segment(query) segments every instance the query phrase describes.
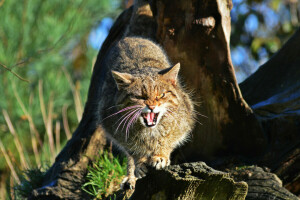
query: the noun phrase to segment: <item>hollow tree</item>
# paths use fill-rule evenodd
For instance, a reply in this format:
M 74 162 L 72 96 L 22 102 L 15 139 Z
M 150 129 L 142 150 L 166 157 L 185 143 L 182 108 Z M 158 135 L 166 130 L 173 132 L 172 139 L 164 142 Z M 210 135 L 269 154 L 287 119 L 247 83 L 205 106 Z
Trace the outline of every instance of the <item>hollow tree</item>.
M 150 198 L 153 192 L 159 192 L 161 188 L 153 189 L 150 183 L 156 182 L 159 177 L 166 176 L 165 180 L 175 181 L 174 186 L 179 179 L 172 179 L 179 170 L 184 174 L 192 169 L 199 169 L 189 162 L 204 161 L 214 168 L 230 172 L 235 180 L 248 182 L 248 199 L 266 199 L 271 197 L 285 199 L 298 199 L 283 188 L 275 173 L 283 180 L 284 186 L 293 192 L 299 194 L 300 125 L 299 127 L 300 91 L 300 31 L 298 30 L 286 45 L 254 74 L 239 86 L 236 80 L 230 56 L 230 11 L 232 7 L 232 0 L 179 0 L 175 1 L 167 0 L 151 0 L 150 4 L 157 24 L 155 28 L 156 39 L 164 48 L 173 63 L 181 62 L 181 76 L 184 83 L 190 88 L 194 90 L 195 101 L 200 101 L 201 105 L 197 107 L 197 111 L 201 114 L 198 119 L 202 124 L 198 124 L 194 130 L 192 140 L 172 154 L 172 161 L 179 164 L 185 162 L 190 164 L 172 166 L 168 169 L 159 172 L 150 170 L 150 174 L 145 178 L 137 182 L 137 188 L 131 198 L 139 199 L 146 186 L 149 192 L 146 197 Z M 102 61 L 111 46 L 121 38 L 133 12 L 133 7 L 127 9 L 118 17 L 100 51 L 95 64 L 83 117 L 78 127 L 45 176 L 41 187 L 33 190 L 30 199 L 76 199 L 89 198 L 80 188 L 84 181 L 87 166 L 95 157 L 100 149 L 106 148 L 106 142 L 101 126 L 97 125 L 94 116 L 90 115 L 90 111 L 94 109 L 94 102 L 99 100 L 98 91 L 103 76 Z M 207 185 L 201 184 L 204 188 L 218 180 L 225 180 L 224 185 L 218 187 L 225 188 L 230 178 L 220 172 L 213 172 L 212 176 L 206 175 L 212 171 L 205 165 L 199 163 L 201 173 L 195 171 L 195 176 L 206 181 Z M 247 185 L 240 183 L 234 183 L 229 187 L 237 189 L 226 190 L 229 199 L 243 199 L 247 192 Z M 235 170 L 240 164 L 265 166 L 269 168 L 271 172 L 255 167 L 244 170 Z M 202 196 L 215 191 L 207 191 L 200 188 L 200 183 L 193 186 Z M 180 177 L 183 182 L 187 181 L 186 177 Z M 192 185 L 184 184 L 186 189 Z

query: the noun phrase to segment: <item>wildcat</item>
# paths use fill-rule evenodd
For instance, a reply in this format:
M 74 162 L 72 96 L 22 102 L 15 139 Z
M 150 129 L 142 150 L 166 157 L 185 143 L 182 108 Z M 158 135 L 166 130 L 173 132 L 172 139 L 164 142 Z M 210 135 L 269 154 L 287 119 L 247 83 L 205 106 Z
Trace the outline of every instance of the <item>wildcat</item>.
M 151 166 L 157 169 L 160 169 L 170 165 L 170 155 L 172 151 L 186 140 L 194 125 L 194 107 L 189 95 L 185 92 L 178 79 L 178 74 L 181 64 L 171 65 L 165 52 L 150 36 L 154 26 L 152 13 L 149 5 L 147 1 L 139 0 L 135 3 L 134 12 L 129 27 L 124 35 L 109 51 L 104 61 L 103 66 L 107 73 L 103 80 L 102 86 L 100 89 L 101 98 L 99 103 L 98 114 L 99 122 L 106 132 L 108 139 L 112 140 L 128 157 L 128 173 L 122 184 L 134 189 L 136 179 L 146 176 L 147 171 L 146 166 Z

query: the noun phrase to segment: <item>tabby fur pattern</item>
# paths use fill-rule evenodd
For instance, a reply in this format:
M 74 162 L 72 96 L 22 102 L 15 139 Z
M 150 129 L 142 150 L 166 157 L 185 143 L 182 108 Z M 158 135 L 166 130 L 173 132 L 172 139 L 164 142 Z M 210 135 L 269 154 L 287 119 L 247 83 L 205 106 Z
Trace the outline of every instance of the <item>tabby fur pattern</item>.
M 124 180 L 122 186 L 134 188 L 136 179 L 146 176 L 147 166 L 151 166 L 157 169 L 164 168 L 170 164 L 170 155 L 173 150 L 184 142 L 188 137 L 195 123 L 194 116 L 194 107 L 189 95 L 185 92 L 178 79 L 178 74 L 180 67 L 179 63 L 173 66 L 171 65 L 165 52 L 150 36 L 154 26 L 152 13 L 149 5 L 146 1 L 140 0 L 135 3 L 134 12 L 129 26 L 123 38 L 120 40 L 110 49 L 103 66 L 107 71 L 100 92 L 101 99 L 100 99 L 98 111 L 99 124 L 104 128 L 108 138 L 114 142 L 128 157 L 128 175 Z

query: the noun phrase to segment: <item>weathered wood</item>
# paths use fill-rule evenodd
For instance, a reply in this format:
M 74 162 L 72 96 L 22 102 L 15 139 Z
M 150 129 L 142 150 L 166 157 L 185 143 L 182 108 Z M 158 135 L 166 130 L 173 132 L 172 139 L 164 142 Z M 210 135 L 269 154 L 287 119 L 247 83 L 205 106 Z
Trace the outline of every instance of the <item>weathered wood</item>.
M 226 170 L 227 173 L 215 170 L 209 167 L 204 162 L 196 162 L 194 163 L 186 163 L 179 165 L 172 165 L 165 169 L 157 171 L 152 169 L 146 177 L 138 181 L 137 182 L 136 188 L 132 196 L 125 196 L 124 192 L 119 191 L 116 199 L 119 200 L 124 199 L 137 200 L 142 199 L 146 200 L 155 199 L 165 199 L 169 200 L 182 199 L 203 199 L 207 200 L 211 199 L 218 200 L 235 199 L 258 200 L 296 200 L 300 199 L 282 186 L 282 182 L 276 174 L 270 172 L 268 168 L 264 169 L 256 166 L 250 166 L 236 167 Z M 109 199 L 114 196 L 111 196 L 106 199 Z
M 231 176 L 237 181 L 245 181 L 248 185 L 248 193 L 245 200 L 270 200 L 268 199 L 277 200 L 298 200 L 298 198 L 290 192 L 283 187 L 282 186 L 282 181 L 274 174 L 268 171 L 266 171 L 259 167 L 255 166 L 248 167 L 244 167 L 240 169 L 236 169 L 230 170 Z
M 176 199 L 189 200 L 197 199 L 210 200 L 241 200 L 245 199 L 247 192 L 247 184 L 244 182 L 234 182 L 234 180 L 230 178 L 228 173 L 215 170 L 209 167 L 203 162 L 197 162 L 193 163 L 186 163 L 179 165 L 174 165 L 162 170 L 150 170 L 148 175 L 144 178 L 138 181 L 136 187 L 135 191 L 129 200 L 138 200 L 142 199 L 146 200 L 155 199 L 161 199 L 172 200 Z M 117 199 L 123 199 L 124 195 L 120 195 Z

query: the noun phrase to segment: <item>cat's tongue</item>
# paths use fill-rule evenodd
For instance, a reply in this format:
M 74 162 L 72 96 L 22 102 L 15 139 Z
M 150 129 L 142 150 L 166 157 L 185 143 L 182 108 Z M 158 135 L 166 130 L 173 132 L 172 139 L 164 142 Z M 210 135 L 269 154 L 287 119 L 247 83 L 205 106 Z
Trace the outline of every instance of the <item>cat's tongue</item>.
M 147 112 L 146 118 L 148 125 L 152 125 L 154 121 L 155 114 L 152 112 L 148 113 Z

